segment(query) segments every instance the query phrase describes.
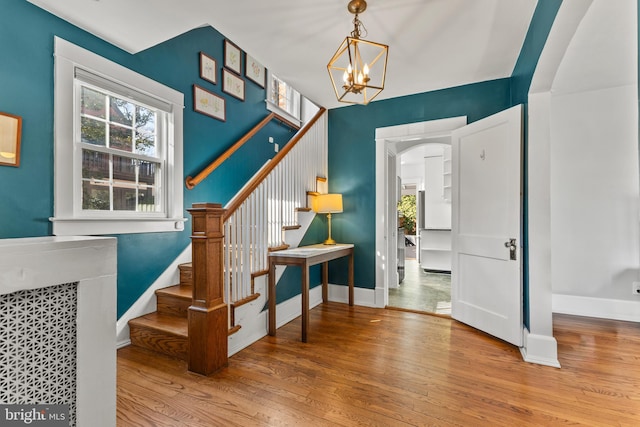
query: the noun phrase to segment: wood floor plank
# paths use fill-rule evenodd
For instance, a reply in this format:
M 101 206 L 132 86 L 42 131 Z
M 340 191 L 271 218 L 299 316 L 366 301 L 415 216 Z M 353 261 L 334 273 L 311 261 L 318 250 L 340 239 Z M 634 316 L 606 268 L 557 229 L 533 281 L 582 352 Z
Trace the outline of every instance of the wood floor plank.
M 229 367 L 209 377 L 188 373 L 185 362 L 131 346 L 118 351 L 118 426 L 278 426 L 283 425 L 320 426 L 420 426 L 424 425 L 459 426 L 552 426 L 556 425 L 625 426 L 640 425 L 640 327 L 634 323 L 556 315 L 554 319 L 554 335 L 557 340 L 561 369 L 524 363 L 517 348 L 450 319 L 407 312 L 328 303 L 311 310 L 308 343 L 300 342 L 300 318 L 278 329 L 276 337 L 265 337 L 229 359 Z

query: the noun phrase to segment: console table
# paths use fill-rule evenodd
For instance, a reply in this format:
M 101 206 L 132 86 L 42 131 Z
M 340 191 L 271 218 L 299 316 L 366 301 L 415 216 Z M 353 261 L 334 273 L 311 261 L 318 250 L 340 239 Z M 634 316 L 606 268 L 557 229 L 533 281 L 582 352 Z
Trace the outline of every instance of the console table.
M 353 244 L 341 244 L 331 245 L 317 244 L 268 253 L 269 255 L 269 335 L 276 336 L 276 284 L 275 271 L 276 265 L 300 266 L 302 271 L 301 289 L 302 297 L 302 327 L 301 338 L 302 342 L 307 342 L 307 337 L 309 318 L 309 267 L 318 264 L 322 263 L 322 296 L 323 302 L 328 302 L 328 261 L 347 256 L 349 257 L 348 277 L 349 295 L 349 305 L 354 306 L 354 278 Z

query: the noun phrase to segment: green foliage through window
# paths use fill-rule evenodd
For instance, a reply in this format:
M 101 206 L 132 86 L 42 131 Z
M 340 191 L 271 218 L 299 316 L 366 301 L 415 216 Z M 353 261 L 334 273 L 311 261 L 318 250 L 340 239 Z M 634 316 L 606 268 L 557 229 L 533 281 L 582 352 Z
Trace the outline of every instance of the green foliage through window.
M 399 215 L 403 218 L 402 223 L 402 227 L 404 228 L 407 235 L 414 235 L 416 232 L 416 217 L 417 213 L 416 206 L 416 195 L 403 195 L 398 205 L 398 209 Z

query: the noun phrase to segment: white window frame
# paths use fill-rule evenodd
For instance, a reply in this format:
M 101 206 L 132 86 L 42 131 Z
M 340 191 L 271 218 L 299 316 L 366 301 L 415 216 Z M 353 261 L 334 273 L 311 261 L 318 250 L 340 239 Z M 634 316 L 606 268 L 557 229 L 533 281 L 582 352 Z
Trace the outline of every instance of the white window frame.
M 182 181 L 183 173 L 183 118 L 184 98 L 183 94 L 60 38 L 55 36 L 54 117 L 54 217 L 50 218 L 53 224 L 53 235 L 96 235 L 179 231 L 184 229 L 184 214 Z M 74 132 L 75 98 L 74 91 L 76 69 L 84 70 L 120 86 L 129 88 L 166 104 L 169 110 L 165 127 L 167 132 L 166 147 L 158 147 L 166 152 L 166 161 L 162 179 L 164 213 L 160 215 L 143 213 L 135 214 L 128 212 L 89 212 L 81 210 L 81 167 L 73 164 L 81 160 L 82 147 L 75 143 Z
M 301 125 L 301 111 L 302 97 L 299 92 L 286 82 L 274 74 L 267 70 L 267 95 L 266 104 L 267 110 L 274 112 L 295 124 Z M 285 84 L 288 92 L 287 101 L 289 105 L 289 111 L 280 107 L 275 99 L 274 100 L 272 90 L 273 80 L 277 80 Z

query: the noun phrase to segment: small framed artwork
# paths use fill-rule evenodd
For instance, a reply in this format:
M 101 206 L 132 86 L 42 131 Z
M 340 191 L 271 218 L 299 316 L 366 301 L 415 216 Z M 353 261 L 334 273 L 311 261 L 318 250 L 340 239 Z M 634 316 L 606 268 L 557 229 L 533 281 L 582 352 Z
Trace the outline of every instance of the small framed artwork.
M 227 93 L 243 101 L 245 100 L 245 83 L 243 79 L 239 76 L 229 71 L 230 70 L 223 69 L 222 74 L 222 88 L 223 92 Z
M 22 117 L 0 112 L 0 165 L 2 165 L 18 167 L 20 163 L 20 147 L 21 135 Z
M 228 40 L 224 40 L 224 66 L 229 69 L 233 71 L 237 74 L 241 74 L 241 50 L 234 44 Z
M 225 99 L 197 85 L 193 85 L 194 111 L 204 114 L 222 121 L 226 121 L 226 106 Z
M 201 78 L 210 82 L 217 85 L 216 74 L 216 60 L 213 58 L 202 52 L 200 52 L 200 76 Z
M 265 82 L 266 78 L 265 67 L 263 66 L 251 56 L 248 54 L 246 54 L 245 63 L 245 76 L 263 88 L 265 87 Z

